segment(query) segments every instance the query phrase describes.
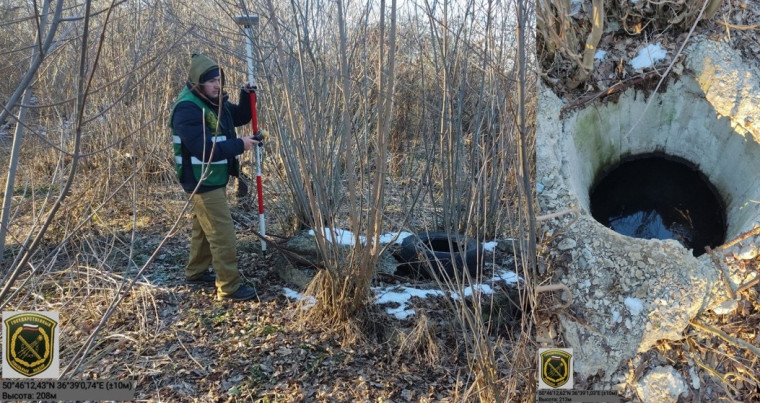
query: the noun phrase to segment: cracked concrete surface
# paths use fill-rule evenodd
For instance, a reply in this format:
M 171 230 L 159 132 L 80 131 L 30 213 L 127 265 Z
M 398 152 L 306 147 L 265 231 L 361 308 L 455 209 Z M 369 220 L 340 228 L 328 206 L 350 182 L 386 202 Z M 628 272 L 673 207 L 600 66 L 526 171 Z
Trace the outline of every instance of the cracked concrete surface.
M 658 151 L 686 159 L 697 165 L 718 190 L 726 205 L 728 241 L 760 225 L 760 131 L 760 73 L 723 44 L 702 38 L 687 49 L 680 76 L 670 76 L 659 92 L 632 87 L 613 99 L 603 99 L 560 117 L 560 110 L 567 104 L 548 89 L 541 89 L 536 144 L 536 176 L 540 214 L 550 214 L 573 208 L 580 212 L 576 220 L 567 215 L 543 222 L 542 231 L 554 239 L 547 257 L 554 281 L 565 284 L 573 291 L 573 305 L 559 315 L 566 347 L 575 348 L 575 372 L 582 377 L 598 376 L 608 382 L 621 365 L 637 354 L 649 350 L 659 340 L 679 340 L 688 323 L 700 310 L 713 308 L 730 299 L 721 276 L 726 276 L 733 289 L 752 280 L 755 273 L 742 272 L 738 265 L 725 265 L 726 257 L 740 259 L 757 251 L 758 237 L 751 237 L 729 248 L 718 248 L 715 255 L 722 269 L 706 254 L 696 258 L 676 241 L 645 240 L 622 236 L 596 222 L 590 214 L 588 190 L 600 172 L 626 156 Z

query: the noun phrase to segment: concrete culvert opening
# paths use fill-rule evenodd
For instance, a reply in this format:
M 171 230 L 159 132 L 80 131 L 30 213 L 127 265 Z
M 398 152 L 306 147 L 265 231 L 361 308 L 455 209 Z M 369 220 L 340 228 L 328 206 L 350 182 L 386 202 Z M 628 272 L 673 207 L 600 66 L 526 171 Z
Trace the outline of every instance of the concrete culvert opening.
M 735 304 L 733 292 L 756 279 L 758 275 L 736 260 L 755 259 L 760 248 L 760 236 L 755 236 L 760 218 L 760 72 L 746 66 L 736 54 L 719 42 L 702 41 L 689 48 L 682 75 L 668 77 L 655 92 L 656 80 L 589 102 L 569 103 L 546 88 L 541 88 L 539 104 L 544 113 L 537 115 L 536 144 L 536 176 L 541 232 L 552 242 L 542 258 L 553 283 L 566 285 L 572 291 L 572 306 L 557 314 L 566 346 L 585 352 L 574 361 L 578 379 L 603 375 L 605 383 L 628 373 L 626 363 L 636 355 L 650 350 L 663 340 L 681 340 L 692 318 L 704 311 Z M 615 175 L 611 170 L 642 159 L 646 168 L 634 167 L 630 177 L 645 183 L 646 177 L 661 176 L 665 170 L 647 158 L 654 156 L 684 163 L 709 190 L 697 195 L 691 185 L 684 185 L 682 179 L 663 180 L 659 188 L 671 187 L 678 200 L 656 189 L 648 191 L 672 209 L 659 215 L 663 225 L 673 236 L 653 236 L 654 229 L 640 237 L 614 231 L 608 220 L 653 210 L 645 201 L 631 208 L 629 204 L 647 191 L 631 186 L 632 180 L 612 180 L 611 190 L 598 196 L 605 178 Z M 707 212 L 717 213 L 715 228 L 704 231 L 708 239 L 684 244 L 678 235 L 694 236 L 668 215 L 679 214 L 680 202 L 707 198 L 706 193 L 715 194 L 717 207 L 704 207 Z M 597 196 L 613 205 L 599 207 Z M 697 256 L 709 245 L 714 251 Z M 699 225 L 687 220 L 691 228 Z M 646 223 L 644 218 L 634 228 Z
M 692 250 L 695 257 L 705 253 L 705 247 L 715 248 L 725 241 L 725 213 L 724 204 L 717 190 L 694 164 L 680 158 L 656 153 L 624 157 L 618 164 L 605 168 L 599 173 L 590 190 L 590 208 L 592 216 L 600 223 L 620 234 L 643 239 L 673 239 Z
M 737 127 L 726 117 L 717 116 L 712 103 L 693 95 L 702 93 L 699 82 L 685 76 L 667 85 L 667 91 L 655 94 L 637 92 L 622 94 L 617 101 L 593 105 L 577 112 L 564 122 L 565 130 L 573 133 L 566 156 L 569 189 L 578 199 L 584 211 L 592 211 L 590 191 L 600 177 L 611 168 L 640 157 L 653 156 L 664 156 L 673 161 L 685 162 L 691 169 L 697 170 L 716 196 L 725 222 L 725 231 L 717 229 L 718 237 L 703 244 L 690 244 L 685 247 L 694 249 L 694 255 L 700 255 L 705 245 L 715 247 L 753 228 L 760 220 L 756 206 L 750 205 L 760 197 L 760 148 L 749 133 L 736 132 Z M 683 94 L 692 94 L 689 98 Z

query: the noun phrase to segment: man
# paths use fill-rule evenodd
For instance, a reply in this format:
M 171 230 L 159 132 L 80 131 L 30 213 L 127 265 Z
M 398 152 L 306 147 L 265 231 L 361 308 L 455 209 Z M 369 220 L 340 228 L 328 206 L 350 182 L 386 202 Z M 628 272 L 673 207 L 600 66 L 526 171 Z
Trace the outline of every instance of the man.
M 256 289 L 243 283 L 237 263 L 235 230 L 226 196 L 226 187 L 230 176 L 239 176 L 238 155 L 258 145 L 258 141 L 253 137 L 236 138 L 235 127 L 247 124 L 251 119 L 249 88 L 241 88 L 239 105 L 232 104 L 223 90 L 224 74 L 215 61 L 203 54 L 192 54 L 188 82 L 175 103 L 170 120 L 173 133 L 176 170 L 183 189 L 192 196 L 193 207 L 192 234 L 189 259 L 185 272 L 188 283 L 216 285 L 218 299 L 242 301 L 256 297 Z M 209 266 L 213 266 L 214 272 L 209 272 Z

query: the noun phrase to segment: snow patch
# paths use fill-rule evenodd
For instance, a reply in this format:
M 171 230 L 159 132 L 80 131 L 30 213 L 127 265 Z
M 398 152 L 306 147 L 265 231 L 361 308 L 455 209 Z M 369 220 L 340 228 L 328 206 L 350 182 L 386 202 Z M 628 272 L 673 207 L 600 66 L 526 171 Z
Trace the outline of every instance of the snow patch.
M 499 244 L 495 241 L 489 241 L 491 242 L 487 242 L 483 243 L 483 249 L 487 251 L 494 251 L 495 247 Z
M 316 299 L 312 296 L 303 296 L 302 294 L 287 287 L 283 287 L 283 294 L 290 299 L 298 301 L 306 301 L 302 306 L 301 310 L 307 310 L 316 304 Z
M 379 243 L 390 243 L 397 236 L 394 242 L 396 244 L 401 244 L 404 239 L 409 236 L 414 234 L 405 231 L 401 231 L 397 233 L 392 233 L 381 235 L 379 239 Z
M 503 281 L 508 284 L 513 284 L 517 283 L 522 280 L 517 274 L 512 271 L 504 270 L 495 270 L 492 279 L 494 282 L 499 281 Z
M 661 43 L 658 43 L 653 45 L 651 44 L 640 50 L 635 58 L 631 60 L 632 67 L 636 70 L 654 66 L 652 65 L 657 62 L 664 59 L 667 55 L 667 51 L 661 47 Z
M 490 286 L 486 285 L 476 285 L 472 286 L 464 287 L 463 293 L 464 297 L 471 297 L 474 293 L 487 294 L 493 294 L 494 290 Z M 459 293 L 452 293 L 450 297 L 454 300 L 459 300 L 462 298 Z
M 445 294 L 439 290 L 424 290 L 401 286 L 394 286 L 392 287 L 381 287 L 373 289 L 377 295 L 376 302 L 379 305 L 390 303 L 395 303 L 400 306 L 385 309 L 388 314 L 394 316 L 399 319 L 405 319 L 414 314 L 414 309 L 408 308 L 408 304 L 412 297 L 425 298 L 430 295 L 437 296 L 441 296 Z
M 379 305 L 393 304 L 393 307 L 386 307 L 385 311 L 390 315 L 403 320 L 415 314 L 414 309 L 410 308 L 409 304 L 412 297 L 417 297 L 423 299 L 429 296 L 444 296 L 450 293 L 435 289 L 425 290 L 402 286 L 390 286 L 388 287 L 376 287 L 372 289 L 376 297 L 375 303 Z M 357 237 L 350 231 L 338 228 L 324 228 L 325 239 L 329 242 L 350 246 L 354 246 L 354 240 L 358 239 L 360 243 L 366 243 L 366 237 L 361 235 Z M 475 293 L 486 294 L 490 295 L 494 293 L 492 286 L 485 284 L 476 284 L 462 289 L 462 295 L 452 293 L 451 298 L 456 299 L 471 297 Z M 495 270 L 491 279 L 492 283 L 502 281 L 507 284 L 514 284 L 523 280 L 513 271 L 505 270 Z M 283 292 L 289 299 L 300 301 L 306 299 L 303 309 L 308 309 L 316 303 L 313 296 L 303 296 L 296 291 L 283 286 Z M 379 238 L 379 243 L 388 243 L 392 242 L 399 244 L 407 237 L 415 234 L 403 231 L 382 234 Z M 484 250 L 492 252 L 499 245 L 496 240 L 482 243 Z M 308 231 L 309 235 L 314 236 L 316 232 L 312 229 Z
M 283 291 L 284 295 L 290 299 L 292 299 L 297 300 L 301 298 L 301 294 L 287 287 L 283 287 Z
M 336 228 L 324 228 L 324 233 L 325 239 L 329 242 L 349 246 L 353 246 L 355 237 L 352 232 L 344 229 Z M 414 234 L 403 231 L 384 234 L 379 236 L 379 242 L 382 244 L 386 244 L 392 241 L 397 244 L 402 243 L 403 239 Z M 358 238 L 360 243 L 366 244 L 366 237 L 361 235 Z M 314 236 L 315 232 L 312 228 L 308 232 L 309 235 Z
M 325 238 L 328 242 L 351 246 L 354 245 L 354 234 L 350 231 L 345 230 L 337 228 L 324 228 L 324 234 Z M 362 236 L 359 236 L 359 241 L 363 243 L 367 240 Z M 310 229 L 308 233 L 312 236 L 315 236 L 315 233 L 313 229 Z

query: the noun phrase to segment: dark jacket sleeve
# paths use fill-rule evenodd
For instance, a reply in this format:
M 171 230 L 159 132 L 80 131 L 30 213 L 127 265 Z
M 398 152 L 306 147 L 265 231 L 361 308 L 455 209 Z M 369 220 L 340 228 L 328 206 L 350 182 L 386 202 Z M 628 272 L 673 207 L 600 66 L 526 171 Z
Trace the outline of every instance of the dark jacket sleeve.
M 236 127 L 241 126 L 248 124 L 251 120 L 251 109 L 250 94 L 241 89 L 240 93 L 239 104 L 233 104 L 228 101 L 227 105 L 233 119 L 234 124 Z
M 172 126 L 191 155 L 206 162 L 214 162 L 226 159 L 232 158 L 244 152 L 244 144 L 242 140 L 237 138 L 219 142 L 213 145 L 211 133 L 206 132 L 204 137 L 204 131 L 202 111 L 199 107 L 189 101 L 185 101 L 178 104 L 174 112 L 172 122 Z

